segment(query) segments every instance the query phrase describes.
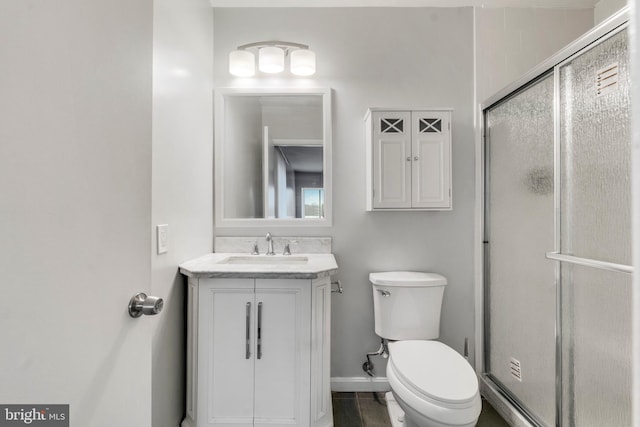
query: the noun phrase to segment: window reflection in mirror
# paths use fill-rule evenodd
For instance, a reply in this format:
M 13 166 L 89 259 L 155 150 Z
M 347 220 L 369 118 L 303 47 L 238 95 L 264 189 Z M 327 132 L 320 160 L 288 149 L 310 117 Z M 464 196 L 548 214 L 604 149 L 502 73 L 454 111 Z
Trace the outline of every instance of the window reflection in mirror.
M 328 152 L 325 133 L 327 128 L 326 90 L 317 90 L 318 93 L 300 93 L 296 89 L 282 93 L 259 93 L 239 92 L 229 89 L 223 92 L 222 102 L 217 102 L 216 108 L 224 108 L 224 115 L 216 114 L 216 126 L 222 126 L 222 131 L 216 128 L 216 167 L 222 169 L 222 173 L 216 173 L 216 187 L 217 216 L 221 210 L 224 217 L 217 218 L 218 225 L 228 219 L 248 220 L 252 219 L 271 220 L 301 219 L 322 220 L 326 218 L 325 198 L 327 181 L 326 170 Z
M 324 217 L 324 189 L 315 187 L 317 188 L 302 188 L 301 197 L 303 201 L 302 206 L 301 217 L 306 218 L 320 218 Z

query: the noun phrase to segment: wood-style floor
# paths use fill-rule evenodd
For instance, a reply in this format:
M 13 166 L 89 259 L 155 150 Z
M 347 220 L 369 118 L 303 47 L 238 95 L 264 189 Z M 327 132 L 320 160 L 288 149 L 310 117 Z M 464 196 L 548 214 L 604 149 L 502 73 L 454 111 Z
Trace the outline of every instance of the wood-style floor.
M 332 396 L 334 420 L 334 427 L 391 427 L 384 397 L 384 393 L 355 393 L 333 392 Z M 508 427 L 508 425 L 488 402 L 483 399 L 482 404 L 482 412 L 476 427 Z

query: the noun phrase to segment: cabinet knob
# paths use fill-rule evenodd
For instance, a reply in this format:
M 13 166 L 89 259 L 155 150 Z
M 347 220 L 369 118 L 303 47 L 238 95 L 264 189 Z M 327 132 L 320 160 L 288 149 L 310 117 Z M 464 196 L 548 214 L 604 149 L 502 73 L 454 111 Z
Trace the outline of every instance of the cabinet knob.
M 411 161 L 411 157 L 409 155 L 406 159 L 408 162 Z
M 414 161 L 418 161 L 418 156 L 415 156 L 414 159 Z

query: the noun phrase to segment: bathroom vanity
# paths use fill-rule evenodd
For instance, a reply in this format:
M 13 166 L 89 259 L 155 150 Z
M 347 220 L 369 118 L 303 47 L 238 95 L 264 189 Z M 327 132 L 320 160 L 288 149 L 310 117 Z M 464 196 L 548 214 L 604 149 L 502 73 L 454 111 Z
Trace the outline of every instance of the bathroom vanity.
M 337 272 L 337 265 L 333 254 L 253 255 L 245 253 L 213 253 L 182 264 L 179 269 L 188 279 L 187 362 L 187 413 L 181 427 L 228 426 L 279 426 L 324 427 L 333 425 L 330 386 L 330 323 L 331 275 Z

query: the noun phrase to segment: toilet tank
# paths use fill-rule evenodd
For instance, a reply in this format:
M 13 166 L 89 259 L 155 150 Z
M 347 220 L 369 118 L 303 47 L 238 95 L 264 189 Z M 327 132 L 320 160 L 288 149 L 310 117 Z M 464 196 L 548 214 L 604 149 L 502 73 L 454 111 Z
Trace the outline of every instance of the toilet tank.
M 435 339 L 439 337 L 440 318 L 444 288 L 447 283 L 446 277 L 433 273 L 402 271 L 387 272 L 371 273 L 369 279 L 373 287 L 374 314 L 375 320 L 375 331 L 378 336 L 391 340 L 424 340 Z

